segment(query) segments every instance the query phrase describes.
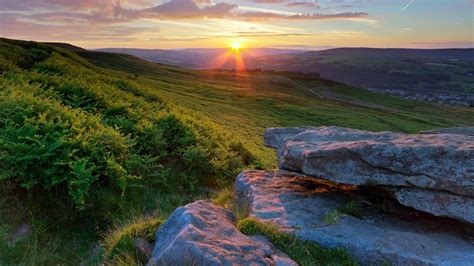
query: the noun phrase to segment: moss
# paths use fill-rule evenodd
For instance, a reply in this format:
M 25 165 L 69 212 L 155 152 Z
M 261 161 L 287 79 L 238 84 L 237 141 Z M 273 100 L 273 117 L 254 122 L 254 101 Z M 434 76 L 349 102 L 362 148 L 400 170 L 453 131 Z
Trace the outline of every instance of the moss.
M 323 218 L 324 223 L 328 224 L 329 225 L 335 225 L 339 223 L 340 222 L 340 218 L 343 214 L 338 210 L 334 210 L 326 214 Z
M 288 255 L 292 259 L 300 265 L 356 265 L 355 261 L 343 250 L 338 248 L 334 249 L 324 248 L 312 242 L 300 240 L 293 236 L 287 233 L 281 232 L 276 225 L 269 223 L 260 221 L 254 218 L 247 218 L 240 220 L 237 224 L 238 229 L 245 234 L 252 235 L 260 234 L 265 236 L 279 249 Z
M 363 212 L 362 210 L 359 202 L 355 200 L 353 200 L 346 203 L 338 209 L 340 212 L 345 214 L 350 215 L 359 219 L 363 217 Z

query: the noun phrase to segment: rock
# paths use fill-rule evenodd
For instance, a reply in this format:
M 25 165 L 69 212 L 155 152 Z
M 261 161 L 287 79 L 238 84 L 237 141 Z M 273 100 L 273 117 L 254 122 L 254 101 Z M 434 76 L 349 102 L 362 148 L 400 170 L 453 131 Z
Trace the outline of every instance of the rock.
M 455 127 L 451 128 L 445 128 L 435 129 L 427 131 L 420 132 L 420 134 L 452 134 L 463 135 L 474 136 L 474 127 Z
M 9 242 L 12 244 L 14 244 L 23 239 L 27 237 L 31 234 L 31 227 L 29 224 L 23 223 L 24 224 L 20 224 L 16 230 L 9 238 Z
M 138 251 L 142 254 L 147 258 L 150 258 L 152 254 L 153 250 L 153 245 L 149 243 L 146 239 L 142 238 L 134 238 L 134 243 Z
M 208 201 L 198 201 L 182 207 L 177 208 L 164 224 L 162 224 L 156 233 L 156 245 L 148 265 L 282 265 L 297 265 L 290 259 L 266 243 L 242 234 L 234 225 L 234 217 L 230 211 L 216 206 Z
M 411 187 L 441 191 L 447 191 L 455 194 L 474 197 L 474 137 L 467 135 L 441 134 L 405 134 L 389 132 L 373 132 L 336 127 L 322 127 L 305 130 L 289 139 L 288 134 L 282 134 L 281 139 L 288 140 L 280 147 L 279 156 L 279 163 L 281 168 L 346 184 L 357 185 L 378 185 L 402 187 Z M 269 129 L 265 135 L 273 135 L 265 139 L 279 139 L 278 132 L 291 132 L 290 130 L 276 129 Z M 271 146 L 276 142 L 270 142 Z
M 316 242 L 325 247 L 340 247 L 345 249 L 362 264 L 380 264 L 389 261 L 395 265 L 468 265 L 474 261 L 474 245 L 468 238 L 473 236 L 473 229 L 469 226 L 465 231 L 461 231 L 460 227 L 454 220 L 438 219 L 424 219 L 418 217 L 414 220 L 404 220 L 400 216 L 383 213 L 372 208 L 364 212 L 364 218 L 360 219 L 347 215 L 343 215 L 338 211 L 349 199 L 347 193 L 358 193 L 357 187 L 337 185 L 324 180 L 305 176 L 285 171 L 245 171 L 238 176 L 235 185 L 235 199 L 237 207 L 247 206 L 251 216 L 277 224 L 281 229 L 293 234 L 302 239 Z
M 309 127 L 297 127 L 295 128 L 270 128 L 265 130 L 264 135 L 264 141 L 265 145 L 273 148 L 278 149 L 287 141 L 294 137 L 296 135 L 306 130 L 311 129 L 313 128 Z
M 474 224 L 474 198 L 470 197 L 465 197 L 444 192 L 424 190 L 420 189 L 394 189 L 395 198 L 403 205 L 412 207 L 418 210 L 423 211 L 438 216 L 450 217 Z

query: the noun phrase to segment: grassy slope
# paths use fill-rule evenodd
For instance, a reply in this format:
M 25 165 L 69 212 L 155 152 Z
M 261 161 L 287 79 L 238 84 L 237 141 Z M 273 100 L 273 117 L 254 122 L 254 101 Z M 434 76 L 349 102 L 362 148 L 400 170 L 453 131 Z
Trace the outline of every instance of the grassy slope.
M 411 133 L 438 127 L 467 126 L 474 126 L 474 112 L 473 108 L 451 107 L 421 103 L 369 92 L 365 90 L 323 80 L 307 81 L 295 81 L 280 75 L 264 73 L 219 73 L 208 71 L 193 71 L 150 63 L 128 56 L 112 54 L 104 54 L 85 52 L 80 54 L 94 64 L 113 69 L 131 77 L 130 73 L 137 73 L 139 82 L 153 89 L 157 95 L 179 107 L 182 111 L 206 116 L 228 130 L 236 134 L 255 152 L 264 160 L 265 166 L 272 166 L 275 159 L 273 153 L 262 145 L 262 132 L 267 127 L 312 125 L 310 126 L 334 125 L 378 131 L 387 130 L 407 132 Z M 175 70 L 171 74 L 163 75 L 163 69 Z M 308 90 L 320 93 L 325 97 L 321 98 Z M 125 56 L 127 63 L 122 63 Z
M 236 136 L 262 161 L 264 167 L 274 166 L 275 158 L 274 152 L 262 146 L 262 132 L 266 127 L 312 125 L 335 125 L 374 130 L 391 130 L 413 132 L 438 127 L 474 125 L 474 110 L 466 108 L 452 108 L 408 101 L 371 93 L 366 91 L 322 80 L 306 81 L 295 81 L 283 76 L 265 73 L 241 74 L 190 70 L 146 62 L 131 56 L 75 50 L 75 52 L 67 50 L 67 46 L 61 45 L 55 53 L 61 53 L 61 59 L 81 69 L 90 78 L 81 85 L 93 84 L 98 91 L 101 86 L 116 97 L 122 97 L 116 87 L 107 87 L 110 80 L 118 79 L 132 85 L 134 92 L 123 92 L 122 101 L 134 100 L 134 105 L 147 107 L 147 109 L 136 108 L 128 111 L 147 119 L 155 114 L 145 113 L 156 107 L 153 99 L 160 99 L 184 121 L 188 120 L 210 129 L 218 136 Z M 55 220 L 39 217 L 30 207 L 35 205 L 22 200 L 24 195 L 11 194 L 0 199 L 0 238 L 4 237 L 20 223 L 26 221 L 35 225 L 33 236 L 18 248 L 4 249 L 0 257 L 18 261 L 28 264 L 33 262 L 66 263 L 74 264 L 87 258 L 91 259 L 91 253 L 98 238 L 104 231 L 87 222 L 87 216 L 79 220 L 68 221 L 52 228 Z M 110 223 L 122 224 L 154 209 L 162 218 L 177 205 L 192 199 L 182 194 L 164 195 L 149 188 L 147 193 L 139 193 L 117 201 L 123 201 L 120 214 L 108 213 Z M 11 45 L 16 46 L 15 42 L 9 42 L 8 46 L 0 46 L 3 52 L 12 51 Z M 8 184 L 1 184 L 1 195 L 7 195 Z M 68 70 L 64 72 L 72 82 L 77 77 Z M 38 257 L 30 256 L 28 261 L 24 255 L 25 251 Z M 107 91 L 101 91 L 98 96 L 107 97 Z M 112 99 L 105 99 L 105 106 L 111 104 Z M 62 82 L 62 78 L 54 76 L 50 78 Z M 16 78 L 10 75 L 1 82 Z M 41 79 L 50 79 L 40 74 Z
M 433 50 L 399 49 L 345 48 L 338 48 L 329 50 L 287 55 L 274 55 L 257 58 L 250 61 L 250 67 L 285 70 L 296 70 L 306 72 L 319 72 L 324 77 L 331 77 L 344 83 L 368 88 L 383 89 L 401 89 L 413 93 L 418 92 L 428 96 L 432 93 L 462 92 L 472 94 L 474 90 L 474 78 L 471 74 L 474 70 L 473 57 L 474 49 L 451 49 Z

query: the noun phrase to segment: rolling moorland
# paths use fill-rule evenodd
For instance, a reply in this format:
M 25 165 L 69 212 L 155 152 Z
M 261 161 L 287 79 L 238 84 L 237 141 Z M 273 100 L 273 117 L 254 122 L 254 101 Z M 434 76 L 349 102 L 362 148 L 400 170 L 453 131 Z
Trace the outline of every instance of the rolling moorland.
M 320 73 L 321 77 L 373 91 L 420 101 L 469 106 L 474 104 L 474 49 L 386 49 L 364 48 L 338 48 L 328 50 L 307 52 L 292 50 L 279 50 L 253 49 L 243 50 L 242 57 L 245 63 L 245 68 L 282 71 L 299 71 L 309 73 Z M 209 62 L 208 58 L 216 58 L 223 55 L 225 51 L 219 49 L 194 51 L 130 49 L 103 49 L 103 51 L 118 52 L 130 54 L 158 63 L 168 63 L 184 67 L 200 69 L 204 68 L 211 69 L 217 68 L 232 69 L 236 67 L 235 60 L 230 59 L 225 62 L 217 60 Z
M 275 152 L 263 146 L 262 133 L 266 127 L 334 125 L 376 131 L 387 130 L 410 133 L 436 128 L 474 125 L 474 109 L 466 107 L 453 107 L 412 101 L 371 92 L 324 79 L 301 79 L 289 72 L 249 72 L 194 70 L 148 62 L 130 55 L 91 51 L 65 44 L 51 44 L 0 39 L 0 264 L 55 264 L 136 263 L 142 261 L 131 238 L 138 235 L 152 241 L 157 227 L 177 206 L 202 198 L 214 198 L 216 203 L 227 207 L 232 196 L 229 189 L 235 177 L 241 170 L 271 168 L 275 166 Z M 20 226 L 31 226 L 31 233 L 19 238 L 15 233 Z

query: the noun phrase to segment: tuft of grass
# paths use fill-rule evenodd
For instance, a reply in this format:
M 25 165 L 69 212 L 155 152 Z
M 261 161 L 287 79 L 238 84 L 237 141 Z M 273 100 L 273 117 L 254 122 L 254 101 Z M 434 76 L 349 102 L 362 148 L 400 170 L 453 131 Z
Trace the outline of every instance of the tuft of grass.
M 292 259 L 300 265 L 357 265 L 355 261 L 342 249 L 338 248 L 332 249 L 322 247 L 312 242 L 300 240 L 289 234 L 280 231 L 277 226 L 271 223 L 259 221 L 259 220 L 255 218 L 249 217 L 238 221 L 237 226 L 242 233 L 249 235 L 261 234 L 265 236 L 279 249 L 288 255 Z
M 340 212 L 346 214 L 360 219 L 363 218 L 363 212 L 360 205 L 358 201 L 354 200 L 353 200 L 346 203 L 338 209 Z
M 340 222 L 340 218 L 343 214 L 338 210 L 334 210 L 326 214 L 323 218 L 323 220 L 326 224 L 331 225 L 335 225 L 339 223 Z
M 337 209 L 330 212 L 326 214 L 323 218 L 323 220 L 326 224 L 331 225 L 335 225 L 339 223 L 340 222 L 340 218 L 344 215 L 348 215 L 361 219 L 363 218 L 363 212 L 358 201 L 354 200 L 353 200 L 346 203 Z
M 113 265 L 130 265 L 130 263 L 135 265 L 140 264 L 145 265 L 148 259 L 146 254 L 142 254 L 137 248 L 134 242 L 134 238 L 142 238 L 152 244 L 155 240 L 155 233 L 158 227 L 163 223 L 163 219 L 159 218 L 139 218 L 131 223 L 123 226 L 117 226 L 104 235 L 102 243 L 104 250 L 104 260 Z
M 229 209 L 232 207 L 233 203 L 232 204 L 233 198 L 233 192 L 231 188 L 225 188 L 221 190 L 212 198 L 212 202 L 216 205 L 224 208 Z
M 244 219 L 248 217 L 251 211 L 251 207 L 249 202 L 245 201 L 242 201 L 238 202 L 233 202 L 232 208 L 232 212 L 237 221 L 243 220 Z
M 11 241 L 11 236 L 14 232 L 14 229 L 5 224 L 0 224 L 0 265 L 58 265 L 67 263 L 67 260 L 62 257 L 58 254 L 60 252 L 61 246 L 64 242 L 58 239 L 52 239 L 52 237 L 48 237 L 43 234 L 43 229 L 36 227 L 29 236 L 25 236 L 17 241 Z

